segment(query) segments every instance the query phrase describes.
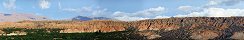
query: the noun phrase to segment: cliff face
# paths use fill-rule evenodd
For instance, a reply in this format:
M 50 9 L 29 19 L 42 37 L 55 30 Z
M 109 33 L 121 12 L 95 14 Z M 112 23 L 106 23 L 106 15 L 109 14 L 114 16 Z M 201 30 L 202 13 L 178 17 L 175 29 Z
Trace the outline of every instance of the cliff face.
M 109 32 L 118 31 L 122 31 L 127 30 L 125 29 L 129 27 L 129 26 L 127 22 L 119 21 L 103 20 L 92 20 L 88 21 L 23 21 L 15 23 L 16 22 L 1 22 L 0 24 L 0 28 L 7 28 L 11 27 L 18 28 L 26 28 L 30 29 L 37 28 L 57 28 L 66 29 L 61 32 L 65 33 L 69 33 L 78 32 Z
M 153 38 L 154 39 L 168 39 L 166 38 L 172 39 L 176 39 L 178 38 L 185 39 L 189 38 L 194 39 L 223 39 L 227 38 L 238 39 L 243 38 L 238 36 L 238 35 L 242 35 L 243 37 L 244 25 L 244 17 L 187 17 L 185 18 L 176 18 L 158 19 L 154 19 L 137 21 L 129 22 L 119 21 L 103 20 L 99 20 L 81 21 L 24 21 L 16 23 L 0 23 L 0 27 L 3 28 L 11 27 L 22 28 L 61 28 L 66 30 L 62 30 L 61 33 L 65 33 L 84 32 L 107 32 L 120 31 L 124 31 L 129 30 L 138 31 L 135 33 L 141 34 L 139 35 L 145 36 L 149 39 Z M 153 32 L 150 31 L 155 31 Z M 147 32 L 148 31 L 150 32 Z M 149 34 L 151 35 L 148 35 Z
M 163 29 L 168 30 L 174 30 L 179 29 L 180 25 L 178 25 L 182 22 L 178 21 L 181 19 L 175 18 L 172 18 L 168 19 L 160 19 L 148 20 L 144 20 L 140 21 L 130 22 L 130 24 L 131 26 L 136 28 L 140 31 L 147 30 L 159 30 Z
M 119 21 L 115 21 L 103 20 L 94 20 L 90 21 L 85 21 L 80 23 L 80 27 L 72 28 L 75 29 L 76 29 L 82 32 L 107 32 L 120 31 L 124 31 L 128 26 L 126 22 Z
M 157 30 L 161 29 L 170 30 L 175 30 L 180 28 L 189 29 L 195 29 L 204 28 L 208 29 L 221 30 L 225 30 L 225 29 L 230 27 L 231 26 L 243 26 L 244 22 L 244 18 L 242 17 L 189 17 L 185 18 L 174 18 L 162 19 L 146 20 L 139 21 L 133 22 L 131 22 L 131 24 L 133 27 L 137 27 L 139 31 L 146 30 Z

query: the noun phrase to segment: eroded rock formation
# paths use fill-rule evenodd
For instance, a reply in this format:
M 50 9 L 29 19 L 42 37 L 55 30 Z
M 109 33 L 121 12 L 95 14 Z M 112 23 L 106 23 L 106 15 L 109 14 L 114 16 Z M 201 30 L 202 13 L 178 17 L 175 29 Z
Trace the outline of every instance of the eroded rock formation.
M 158 19 L 153 19 L 137 21 L 127 22 L 121 21 L 103 20 L 99 20 L 81 21 L 25 21 L 14 23 L 15 22 L 10 22 L 0 23 L 0 27 L 3 28 L 13 27 L 18 28 L 58 28 L 65 29 L 60 32 L 65 33 L 66 33 L 93 32 L 107 32 L 122 31 L 126 31 L 131 30 L 136 31 L 133 33 L 138 33 L 143 36 L 145 36 L 149 39 L 190 39 L 240 39 L 243 37 L 238 35 L 243 35 L 244 27 L 244 17 L 186 17 L 184 18 L 176 18 Z M 151 31 L 155 31 L 156 32 L 151 32 Z

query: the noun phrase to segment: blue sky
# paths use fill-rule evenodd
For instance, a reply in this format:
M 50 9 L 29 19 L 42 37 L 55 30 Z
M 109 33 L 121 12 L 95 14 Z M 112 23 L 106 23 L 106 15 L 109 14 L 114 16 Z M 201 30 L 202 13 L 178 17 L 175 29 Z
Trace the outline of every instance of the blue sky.
M 15 12 L 22 13 L 30 13 L 38 15 L 47 17 L 51 19 L 65 19 L 74 17 L 79 15 L 83 16 L 94 17 L 104 17 L 113 18 L 121 20 L 128 19 L 130 22 L 130 20 L 145 19 L 163 18 L 174 17 L 189 17 L 202 16 L 219 17 L 238 16 L 244 16 L 243 11 L 244 5 L 242 1 L 244 1 L 244 0 L 0 0 L 0 12 L 3 13 L 11 13 Z M 224 13 L 227 11 L 228 11 L 228 13 Z M 224 14 L 222 15 L 217 15 L 219 14 Z

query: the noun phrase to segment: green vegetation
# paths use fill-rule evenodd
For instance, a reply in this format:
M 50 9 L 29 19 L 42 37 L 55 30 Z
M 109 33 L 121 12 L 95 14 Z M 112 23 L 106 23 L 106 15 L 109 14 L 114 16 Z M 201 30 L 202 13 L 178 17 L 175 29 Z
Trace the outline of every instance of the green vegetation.
M 112 40 L 110 39 L 116 40 L 120 40 L 131 39 L 136 38 L 132 36 L 130 31 L 124 31 L 114 32 L 104 33 L 100 32 L 88 33 L 60 33 L 59 31 L 63 29 L 43 29 L 45 28 L 39 29 L 32 29 L 16 28 L 4 28 L 6 29 L 1 29 L 6 33 L 10 33 L 14 31 L 23 31 L 27 33 L 27 35 L 21 35 L 5 36 L 0 36 L 0 40 L 44 40 L 42 39 L 49 40 L 96 40 L 94 39 L 101 40 Z

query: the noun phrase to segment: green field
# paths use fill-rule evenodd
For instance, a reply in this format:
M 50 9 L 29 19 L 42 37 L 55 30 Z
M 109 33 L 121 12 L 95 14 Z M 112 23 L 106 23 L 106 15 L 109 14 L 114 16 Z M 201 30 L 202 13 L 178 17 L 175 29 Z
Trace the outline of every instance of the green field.
M 60 33 L 59 31 L 63 29 L 31 29 L 15 28 L 4 28 L 6 29 L 1 29 L 6 33 L 10 33 L 14 31 L 23 31 L 27 33 L 27 35 L 22 35 L 6 36 L 0 36 L 0 39 L 3 40 L 44 40 L 42 39 L 49 40 L 112 40 L 110 39 L 117 40 L 122 40 L 131 39 L 135 39 L 139 38 L 137 37 L 131 33 L 133 31 L 124 31 L 114 32 L 104 33 L 100 32 L 86 33 Z

